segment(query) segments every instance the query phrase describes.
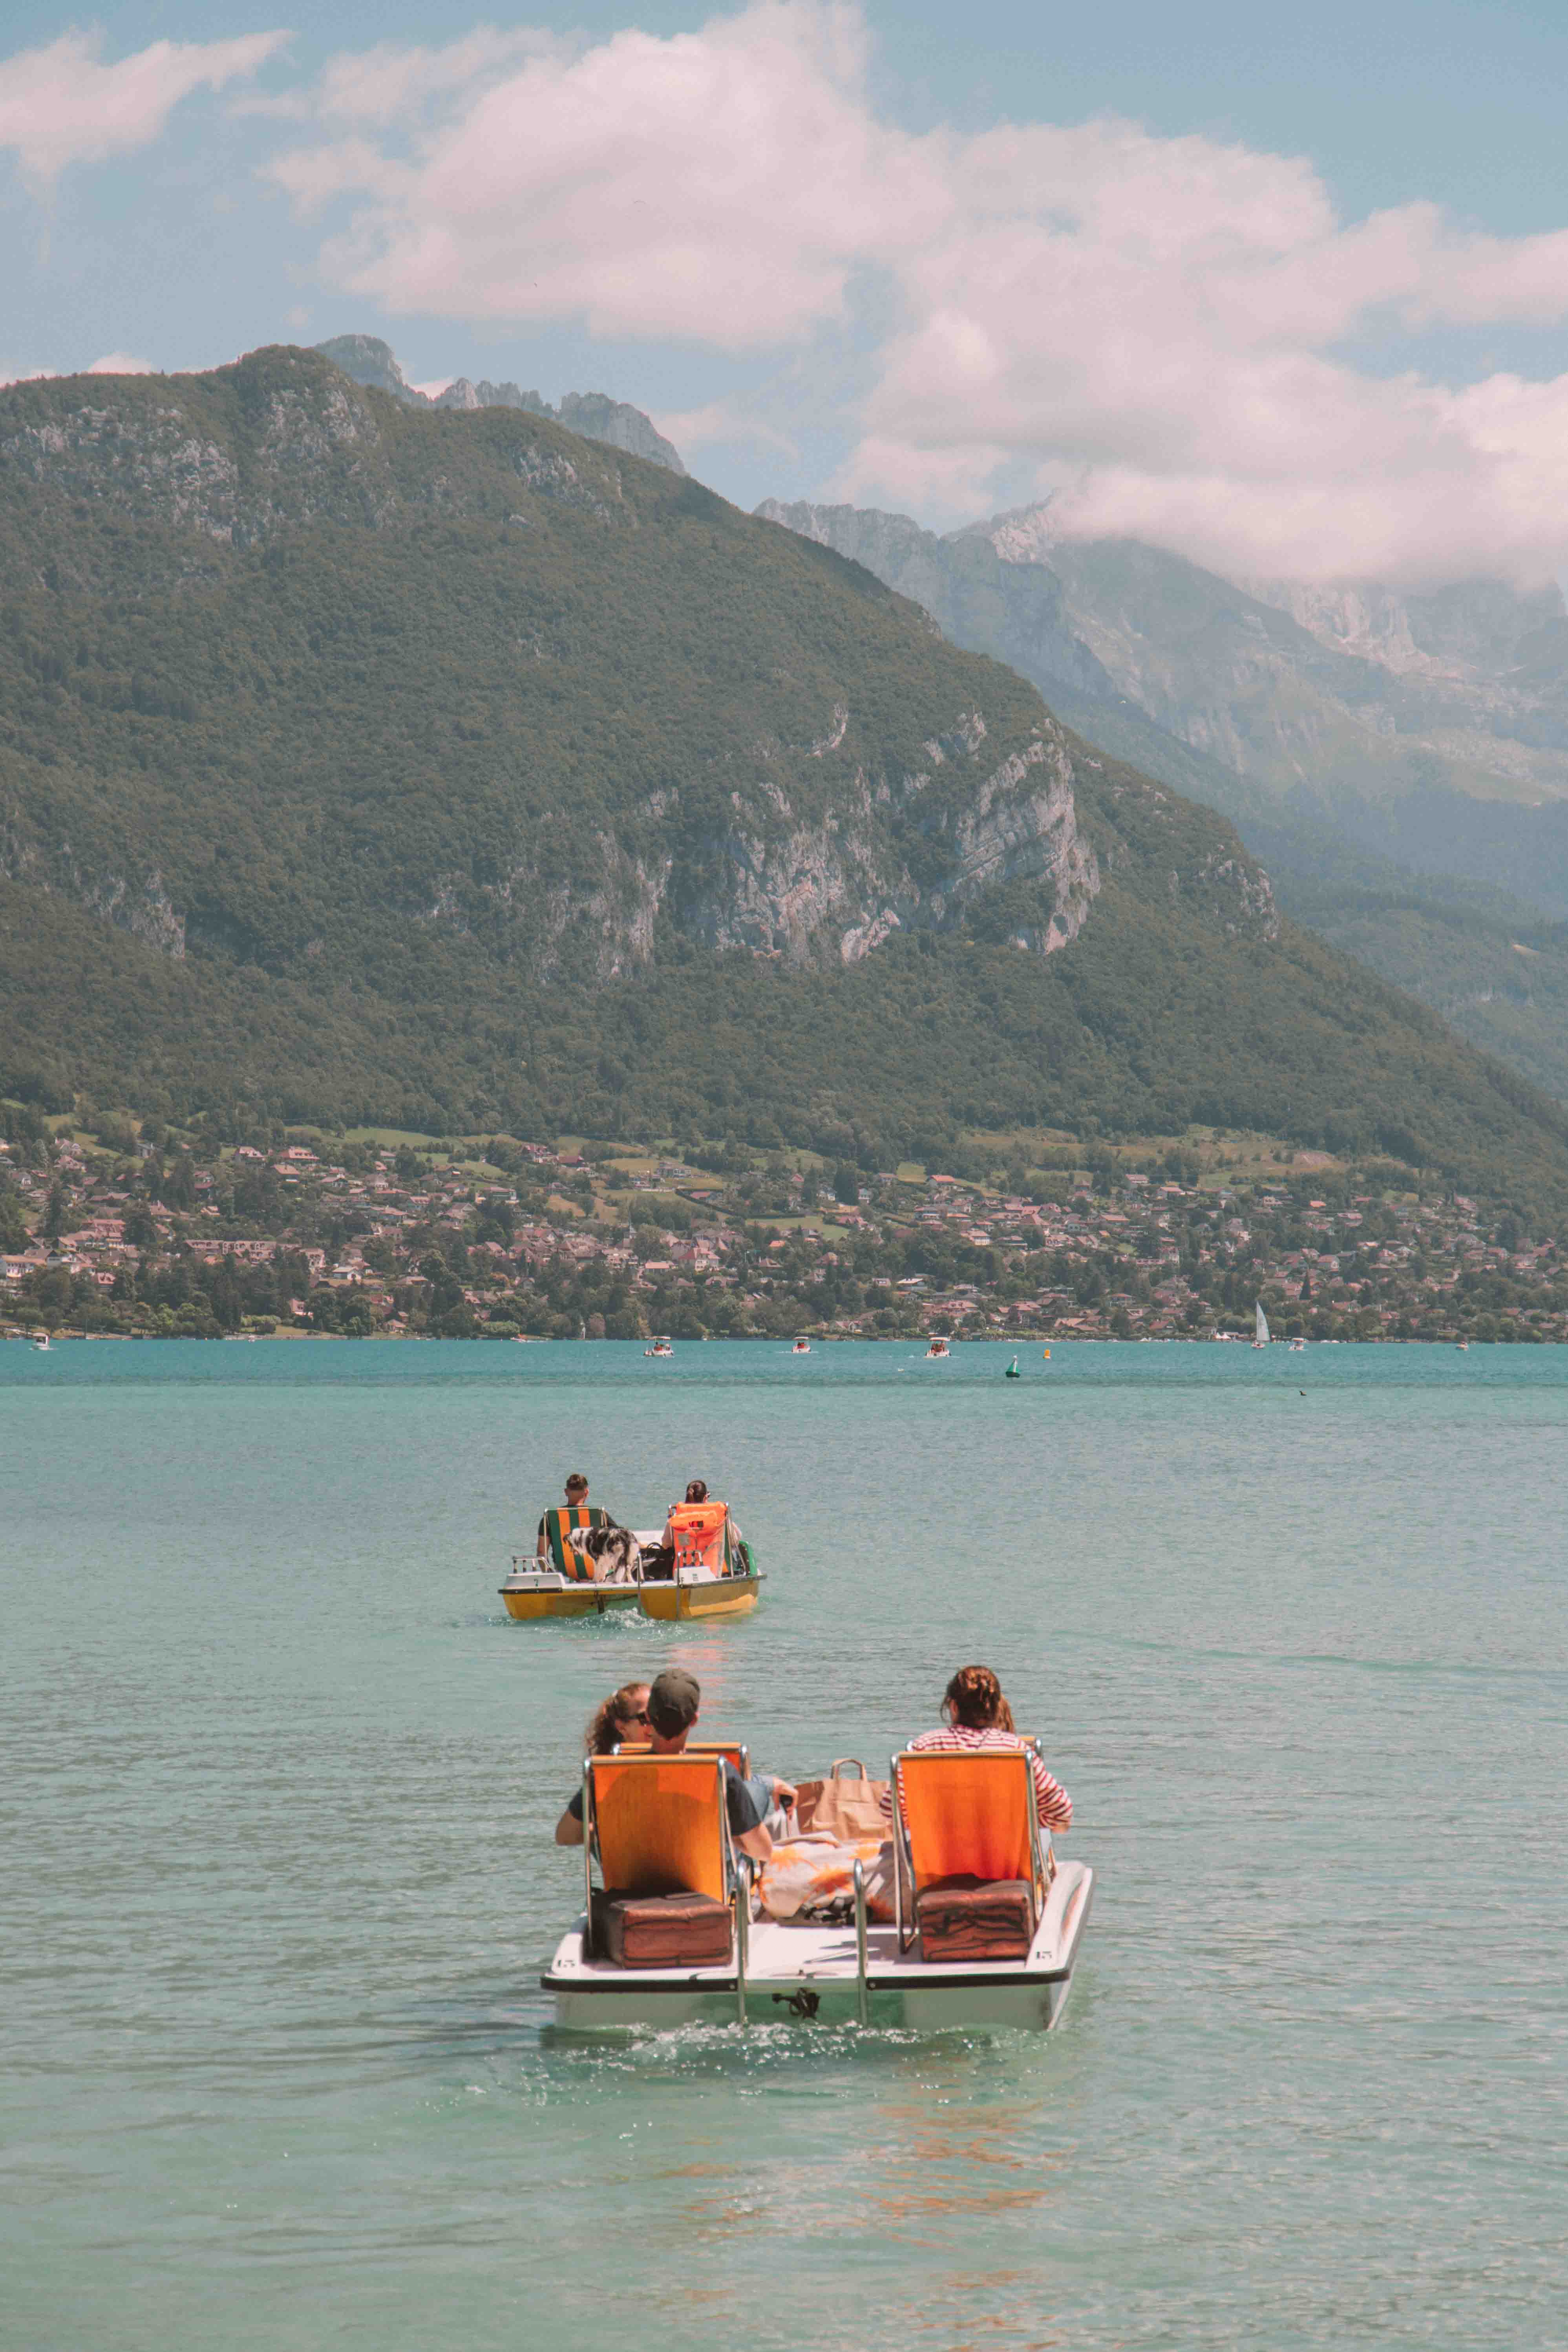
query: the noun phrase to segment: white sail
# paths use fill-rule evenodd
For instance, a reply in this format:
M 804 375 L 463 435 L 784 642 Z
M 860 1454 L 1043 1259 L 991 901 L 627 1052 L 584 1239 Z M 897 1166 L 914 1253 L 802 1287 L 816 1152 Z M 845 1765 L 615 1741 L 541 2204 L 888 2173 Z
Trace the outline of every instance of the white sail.
M 1255 1302 L 1256 1309 L 1256 1332 L 1255 1344 L 1260 1346 L 1268 1345 L 1270 1335 L 1266 1316 L 1260 1302 Z

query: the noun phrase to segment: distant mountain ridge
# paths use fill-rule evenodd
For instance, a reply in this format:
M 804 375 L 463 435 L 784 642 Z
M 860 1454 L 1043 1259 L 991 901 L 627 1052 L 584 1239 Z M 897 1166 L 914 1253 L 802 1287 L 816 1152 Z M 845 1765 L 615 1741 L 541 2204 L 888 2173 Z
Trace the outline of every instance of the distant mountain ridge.
M 407 382 L 391 347 L 380 338 L 355 333 L 334 338 L 313 347 L 356 383 L 386 392 L 409 406 L 472 411 L 489 407 L 510 408 L 551 418 L 580 435 L 622 449 L 684 478 L 688 471 L 675 447 L 640 410 L 599 393 L 566 393 L 558 407 L 551 406 L 537 391 L 521 389 L 514 383 L 457 378 L 433 398 Z
M 1522 593 L 1498 581 L 1471 581 L 1422 594 L 1373 584 L 1314 587 L 1285 582 L 1235 582 L 1142 541 L 1062 539 L 1047 502 L 993 517 L 938 537 L 902 514 L 766 499 L 756 510 L 847 555 L 927 606 L 950 635 L 1013 660 L 1039 683 L 1048 677 L 1107 700 L 1122 697 L 1173 736 L 1279 799 L 1388 801 L 1417 789 L 1447 788 L 1489 800 L 1568 799 L 1568 610 L 1557 587 Z

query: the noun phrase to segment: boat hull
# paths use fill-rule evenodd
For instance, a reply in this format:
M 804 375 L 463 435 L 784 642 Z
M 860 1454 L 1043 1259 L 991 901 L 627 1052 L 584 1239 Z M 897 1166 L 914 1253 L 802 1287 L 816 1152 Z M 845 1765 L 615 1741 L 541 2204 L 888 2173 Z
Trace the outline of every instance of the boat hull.
M 625 1612 L 637 1609 L 637 1587 L 562 1586 L 558 1590 L 519 1589 L 509 1583 L 499 1589 L 509 1617 L 518 1622 L 535 1622 L 547 1619 L 571 1619 Z
M 1061 1865 L 1032 1950 L 1026 1961 L 942 1966 L 900 1952 L 894 1929 L 873 1927 L 868 1935 L 864 2021 L 870 2026 L 939 2032 L 958 2028 L 1048 2031 L 1061 2017 L 1093 1899 L 1093 1872 L 1080 1862 Z M 740 2024 L 742 1999 L 735 1969 L 633 1971 L 584 1959 L 582 1919 L 563 1938 L 541 1983 L 553 1997 L 556 2025 L 566 2031 L 662 2030 L 694 2024 Z M 861 2000 L 854 1928 L 808 1927 L 759 1922 L 752 1926 L 744 1995 L 744 2022 L 841 2025 L 859 2019 Z
M 683 1622 L 744 1616 L 753 1611 L 760 1597 L 760 1575 L 746 1577 L 728 1577 L 692 1582 L 672 1580 L 642 1583 L 636 1591 L 643 1615 L 656 1622 Z

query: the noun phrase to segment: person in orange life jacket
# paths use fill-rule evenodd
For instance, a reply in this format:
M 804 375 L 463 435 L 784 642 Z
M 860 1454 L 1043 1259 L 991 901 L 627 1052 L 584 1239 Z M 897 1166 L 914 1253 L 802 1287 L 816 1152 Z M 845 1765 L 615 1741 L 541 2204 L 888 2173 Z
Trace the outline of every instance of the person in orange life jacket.
M 618 1525 L 606 1511 L 588 1504 L 589 1482 L 584 1474 L 574 1471 L 565 1482 L 566 1527 L 613 1528 Z M 536 1538 L 536 1553 L 542 1558 L 551 1551 L 547 1513 L 541 1517 Z
M 758 1862 L 765 1862 L 773 1852 L 775 1822 L 782 1827 L 784 1813 L 795 1802 L 796 1788 L 780 1777 L 763 1774 L 744 1778 L 727 1759 L 722 1760 L 727 1811 L 731 1835 L 739 1849 Z M 682 1668 L 669 1668 L 661 1673 L 649 1687 L 647 1705 L 649 1747 L 655 1755 L 680 1754 L 699 1718 L 700 1690 L 697 1679 Z M 583 1795 L 580 1789 L 571 1799 L 557 1823 L 553 1838 L 559 1846 L 579 1846 L 584 1842 Z
M 721 1502 L 710 1502 L 707 1483 L 699 1477 L 688 1483 L 684 1505 L 671 1507 L 663 1533 L 662 1546 L 670 1552 L 676 1565 L 705 1567 L 717 1576 L 723 1573 L 725 1563 L 724 1530 L 727 1507 Z

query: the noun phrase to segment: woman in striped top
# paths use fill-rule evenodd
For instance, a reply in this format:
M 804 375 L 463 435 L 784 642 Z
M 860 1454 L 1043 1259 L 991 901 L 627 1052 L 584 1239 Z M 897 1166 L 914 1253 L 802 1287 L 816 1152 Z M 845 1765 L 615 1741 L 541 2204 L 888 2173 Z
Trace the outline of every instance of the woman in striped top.
M 910 1752 L 1016 1748 L 1024 1744 L 1016 1731 L 1013 1716 L 994 1671 L 975 1664 L 960 1668 L 947 1686 L 942 1707 L 943 1726 L 919 1735 L 909 1742 Z M 1046 1769 L 1037 1755 L 1031 1754 L 1039 1822 L 1047 1829 L 1066 1831 L 1070 1825 L 1073 1807 L 1068 1792 Z

